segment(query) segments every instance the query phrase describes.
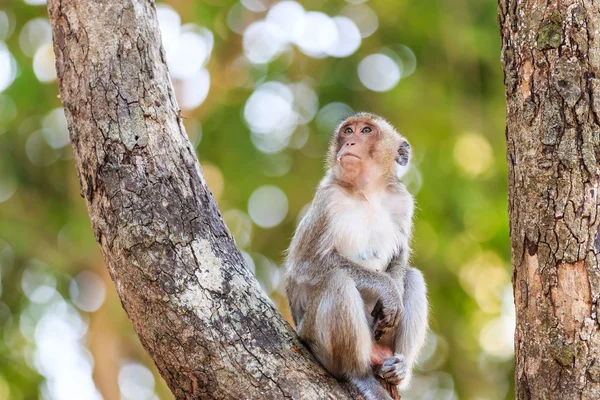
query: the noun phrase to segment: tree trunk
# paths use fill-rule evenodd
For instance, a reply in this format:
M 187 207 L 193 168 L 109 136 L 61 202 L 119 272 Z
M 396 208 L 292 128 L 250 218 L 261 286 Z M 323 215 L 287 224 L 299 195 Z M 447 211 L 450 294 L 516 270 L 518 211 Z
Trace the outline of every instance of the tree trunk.
M 296 338 L 293 330 L 282 318 L 246 267 L 203 179 L 198 161 L 178 116 L 179 111 L 169 78 L 153 1 L 141 0 L 105 0 L 101 1 L 49 0 L 49 15 L 52 26 L 60 92 L 68 122 L 82 193 L 86 201 L 94 232 L 123 305 L 142 343 L 175 396 L 181 399 L 350 399 L 355 393 L 328 375 Z
M 600 272 L 598 258 L 600 250 L 599 186 L 600 126 L 600 0 L 531 0 L 527 1 L 499 0 L 499 13 L 507 105 L 507 155 L 509 175 L 509 210 L 514 287 L 517 322 L 515 337 L 516 366 L 515 379 L 517 399 L 600 399 L 600 315 L 597 310 L 600 291 Z

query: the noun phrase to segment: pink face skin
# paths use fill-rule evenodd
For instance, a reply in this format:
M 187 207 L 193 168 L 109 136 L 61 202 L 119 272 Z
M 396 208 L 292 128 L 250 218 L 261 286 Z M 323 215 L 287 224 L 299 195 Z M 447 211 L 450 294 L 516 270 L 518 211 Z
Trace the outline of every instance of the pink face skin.
M 338 151 L 336 157 L 339 166 L 340 174 L 339 178 L 344 181 L 362 186 L 368 180 L 370 167 L 375 163 L 372 162 L 376 144 L 381 134 L 378 127 L 368 121 L 362 120 L 356 120 L 343 125 L 338 132 Z

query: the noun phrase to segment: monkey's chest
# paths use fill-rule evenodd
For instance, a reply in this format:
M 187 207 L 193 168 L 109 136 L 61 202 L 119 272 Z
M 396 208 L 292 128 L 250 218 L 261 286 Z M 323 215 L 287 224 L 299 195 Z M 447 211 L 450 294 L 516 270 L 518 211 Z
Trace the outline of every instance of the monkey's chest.
M 385 271 L 389 263 L 400 247 L 402 242 L 401 231 L 394 218 L 392 212 L 380 203 L 355 206 L 337 214 L 337 221 L 336 228 L 332 231 L 334 247 L 339 254 L 361 266 L 377 272 Z

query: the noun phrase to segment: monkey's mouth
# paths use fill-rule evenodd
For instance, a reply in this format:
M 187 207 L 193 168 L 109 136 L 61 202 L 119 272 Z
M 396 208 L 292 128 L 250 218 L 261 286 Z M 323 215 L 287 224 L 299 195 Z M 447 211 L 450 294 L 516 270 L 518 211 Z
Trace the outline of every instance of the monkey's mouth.
M 347 157 L 351 157 L 355 158 L 359 160 L 362 158 L 357 155 L 352 153 L 345 153 L 340 155 L 339 155 L 337 159 L 338 162 L 341 161 L 342 158 Z

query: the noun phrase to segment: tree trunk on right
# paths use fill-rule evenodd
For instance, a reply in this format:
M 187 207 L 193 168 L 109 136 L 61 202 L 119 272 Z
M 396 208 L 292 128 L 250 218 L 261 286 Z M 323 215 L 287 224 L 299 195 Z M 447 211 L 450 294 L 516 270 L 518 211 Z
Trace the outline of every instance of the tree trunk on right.
M 600 136 L 600 0 L 520 0 L 499 0 L 499 19 L 502 41 L 502 62 L 504 67 L 507 105 L 507 124 L 506 131 L 509 180 L 509 210 L 516 317 L 515 348 L 516 368 L 515 375 L 516 395 L 517 399 L 600 399 L 600 316 L 597 309 L 600 290 L 600 274 L 598 258 L 600 239 L 598 211 Z

